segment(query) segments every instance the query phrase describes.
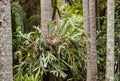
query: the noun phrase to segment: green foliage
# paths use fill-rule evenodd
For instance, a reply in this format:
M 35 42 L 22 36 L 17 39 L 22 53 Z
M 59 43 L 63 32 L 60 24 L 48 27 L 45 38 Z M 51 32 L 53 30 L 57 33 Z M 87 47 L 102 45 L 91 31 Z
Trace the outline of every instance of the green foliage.
M 29 76 L 28 74 L 23 75 L 25 76 L 21 75 L 15 75 L 20 77 L 14 78 L 14 81 L 39 81 L 39 77 L 40 75 L 35 74 L 37 75 L 33 75 Z
M 62 17 L 68 17 L 67 16 L 68 14 L 68 16 L 73 14 L 77 15 L 82 16 L 82 0 L 77 1 L 79 0 L 73 0 L 73 2 L 71 6 L 70 6 L 67 4 L 63 4 L 60 8 L 61 13 Z M 64 15 L 65 15 L 66 16 L 64 16 Z M 82 22 L 83 22 L 83 21 L 82 20 Z
M 20 30 L 17 35 L 16 35 L 18 39 L 15 39 L 15 41 L 21 40 L 21 42 L 17 44 L 16 49 L 18 49 L 14 53 L 15 58 L 18 62 L 14 67 L 14 80 L 17 81 L 27 80 L 32 79 L 36 81 L 40 80 L 40 79 L 44 74 L 49 73 L 53 74 L 56 77 L 67 80 L 72 79 L 76 81 L 80 80 L 84 80 L 85 68 L 85 60 L 87 59 L 87 55 L 85 54 L 84 41 L 84 36 L 82 27 L 82 23 L 78 23 L 82 21 L 82 18 L 78 16 L 74 15 L 73 14 L 72 18 L 65 18 L 62 20 L 61 21 L 59 25 L 55 27 L 52 37 L 45 37 L 43 36 L 39 27 L 34 27 L 34 32 L 27 33 L 23 34 Z M 78 20 L 75 19 L 78 18 Z
M 74 4 L 73 3 L 73 0 L 64 0 L 70 5 Z
M 64 3 L 58 10 L 60 10 L 61 14 L 61 20 L 59 24 L 57 26 L 53 27 L 53 34 L 50 38 L 49 36 L 44 37 L 41 33 L 41 31 L 39 27 L 34 27 L 32 28 L 33 25 L 39 25 L 40 15 L 39 17 L 40 12 L 39 5 L 39 0 L 19 0 L 20 1 L 18 2 L 13 2 L 12 5 L 12 17 L 13 37 L 14 67 L 14 80 L 17 81 L 39 81 L 41 77 L 42 77 L 48 73 L 49 73 L 54 76 L 57 80 L 58 81 L 85 81 L 86 73 L 86 65 L 85 65 L 87 57 L 86 53 L 85 44 L 85 38 L 83 30 L 82 5 L 82 0 L 66 0 L 70 5 Z M 100 22 L 100 28 L 97 27 L 97 55 L 98 75 L 98 81 L 103 81 L 105 78 L 106 53 L 106 7 L 106 0 L 100 0 L 100 18 L 99 16 Z M 115 45 L 115 81 L 119 81 L 119 77 L 117 72 L 119 68 L 117 66 L 119 62 L 118 62 L 120 47 L 120 35 L 119 37 L 120 31 L 119 32 L 120 24 L 119 20 L 120 16 L 120 8 L 119 10 L 120 1 L 116 0 L 115 7 L 116 8 L 115 15 Z M 30 32 L 30 31 L 34 31 L 35 32 Z M 14 0 L 14 1 L 18 1 L 18 0 Z M 27 31 L 29 32 L 31 33 L 27 33 Z
M 30 26 L 32 26 L 34 23 L 34 25 L 39 23 L 37 22 L 40 21 L 40 14 L 33 14 L 28 20 Z
M 20 31 L 24 32 L 27 31 L 27 24 L 26 17 L 25 13 L 22 8 L 18 2 L 13 2 L 11 6 L 12 6 L 12 22 L 13 32 Z
M 12 5 L 12 22 L 13 32 L 17 31 L 18 30 L 22 30 L 22 32 L 26 32 L 33 31 L 32 26 L 39 26 L 40 24 L 40 1 L 38 0 L 33 0 L 35 1 L 31 0 L 11 0 L 11 5 L 12 3 L 11 7 Z

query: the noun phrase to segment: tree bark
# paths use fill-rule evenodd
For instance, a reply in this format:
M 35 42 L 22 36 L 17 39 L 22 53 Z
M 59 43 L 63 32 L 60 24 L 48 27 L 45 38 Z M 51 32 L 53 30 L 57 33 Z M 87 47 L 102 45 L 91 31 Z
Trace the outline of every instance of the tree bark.
M 12 66 L 12 38 L 11 23 L 11 11 L 10 4 L 10 0 L 0 0 L 0 81 L 13 81 L 13 77 Z
M 41 3 L 41 30 L 42 30 L 42 32 L 45 37 L 48 37 L 49 41 L 51 36 L 52 36 L 52 27 L 51 27 L 51 23 L 50 22 L 52 21 L 52 0 L 40 0 L 40 3 Z M 52 77 L 51 77 L 52 75 L 49 72 L 45 74 L 44 73 L 41 79 L 42 81 L 55 81 L 52 79 Z M 45 39 L 44 41 L 46 41 Z M 49 27 L 48 26 L 49 25 Z M 49 29 L 48 29 L 49 28 Z
M 95 0 L 89 0 L 89 10 L 90 24 L 90 38 L 91 36 L 90 41 L 90 47 L 91 45 L 90 52 L 91 50 L 90 57 L 90 67 L 91 71 L 90 72 L 91 76 L 90 77 L 90 81 L 96 81 L 97 79 L 97 68 L 96 55 L 96 25 L 95 12 Z
M 107 49 L 106 64 L 106 81 L 114 81 L 114 0 L 108 0 L 107 5 L 108 5 L 107 14 Z
M 87 40 L 86 38 L 86 46 L 88 58 L 87 61 L 87 72 L 86 81 L 90 81 L 90 74 L 91 76 L 90 72 L 91 74 L 90 69 L 90 40 L 89 42 L 90 36 L 90 26 L 89 13 L 89 0 L 83 0 L 83 10 L 84 24 L 84 32 L 86 36 Z
M 52 29 L 51 25 L 48 32 L 48 29 L 47 24 L 49 24 L 52 19 L 52 1 L 50 0 L 42 0 L 40 1 L 41 5 L 41 27 L 42 33 L 45 35 L 49 35 L 47 34 L 51 35 L 52 33 Z

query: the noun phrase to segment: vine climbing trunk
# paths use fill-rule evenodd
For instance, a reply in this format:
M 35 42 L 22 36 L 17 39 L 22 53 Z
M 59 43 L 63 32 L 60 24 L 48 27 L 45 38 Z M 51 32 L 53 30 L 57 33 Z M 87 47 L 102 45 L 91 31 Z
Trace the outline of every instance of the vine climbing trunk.
M 114 0 L 108 0 L 107 5 L 108 6 L 107 13 L 107 49 L 106 64 L 106 80 L 104 81 L 114 81 Z
M 0 0 L 0 81 L 13 81 L 13 77 L 12 66 L 12 38 L 11 23 L 11 11 L 10 4 L 10 0 Z

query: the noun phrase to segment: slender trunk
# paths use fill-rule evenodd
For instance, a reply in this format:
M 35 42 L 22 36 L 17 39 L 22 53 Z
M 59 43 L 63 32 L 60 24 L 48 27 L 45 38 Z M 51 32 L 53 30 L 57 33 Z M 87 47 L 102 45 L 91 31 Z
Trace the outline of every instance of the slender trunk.
M 86 40 L 86 46 L 88 58 L 87 63 L 87 74 L 86 81 L 90 81 L 90 74 L 91 76 L 90 69 L 90 57 L 89 59 L 90 55 L 90 40 L 89 42 L 90 36 L 90 27 L 89 14 L 89 0 L 83 0 L 83 9 L 84 23 L 84 31 L 87 39 Z
M 50 23 L 52 20 L 52 0 L 42 0 L 40 1 L 41 7 L 41 28 L 42 32 L 46 39 L 47 36 L 50 41 L 51 39 L 50 38 L 52 35 L 52 30 L 51 23 Z M 52 76 L 49 72 L 45 74 L 44 73 L 41 79 L 41 81 L 54 81 L 51 76 Z M 45 39 L 44 41 L 46 41 Z
M 12 38 L 11 23 L 11 11 L 10 4 L 10 0 L 0 0 L 0 81 L 13 81 L 13 77 L 12 66 Z
M 52 4 L 51 0 L 41 0 L 40 4 L 41 2 L 41 27 L 42 33 L 45 35 L 49 35 L 47 34 L 51 35 L 52 33 L 52 28 L 50 25 L 49 27 L 47 26 L 51 24 L 49 24 L 52 19 L 52 5 L 50 4 Z M 49 28 L 49 29 L 48 30 L 48 28 Z
M 114 0 L 108 0 L 107 5 L 108 5 L 107 14 L 107 49 L 106 64 L 106 81 L 114 81 Z
M 91 52 L 90 57 L 90 66 L 91 72 L 90 70 L 91 75 L 90 79 L 92 79 L 89 81 L 96 81 L 97 79 L 97 66 L 96 62 L 97 64 L 96 59 L 96 25 L 95 12 L 95 0 L 89 0 L 89 10 L 90 14 L 89 12 L 90 22 L 90 38 L 91 36 L 90 44 L 91 48 L 90 49 Z

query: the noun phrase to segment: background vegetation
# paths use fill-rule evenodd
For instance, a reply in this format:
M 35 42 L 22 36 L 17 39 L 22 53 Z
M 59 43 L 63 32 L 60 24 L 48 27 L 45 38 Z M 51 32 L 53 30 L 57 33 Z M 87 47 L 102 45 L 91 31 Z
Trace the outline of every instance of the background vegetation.
M 53 34 L 51 38 L 47 37 L 44 37 L 41 32 L 40 27 L 40 4 L 39 0 L 13 0 L 11 1 L 12 9 L 12 16 L 13 38 L 13 45 L 14 69 L 14 81 L 38 81 L 42 78 L 48 77 L 49 74 L 49 78 L 51 77 L 53 81 L 85 81 L 86 79 L 86 61 L 88 57 L 86 53 L 86 47 L 85 42 L 87 38 L 84 33 L 83 28 L 82 0 L 64 0 L 67 2 L 61 1 L 59 0 L 57 5 L 53 3 L 53 11 L 56 6 L 57 8 L 58 16 L 60 17 L 60 21 L 57 25 L 52 22 L 49 23 L 48 26 L 52 25 L 54 29 L 53 30 Z M 106 23 L 107 25 L 106 16 L 106 11 L 107 7 L 106 4 L 106 0 L 100 0 L 100 5 L 99 7 L 100 11 L 100 15 L 95 18 L 99 20 L 101 26 L 97 26 L 97 54 L 98 76 L 98 81 L 103 81 L 105 80 L 105 76 L 106 54 Z M 115 81 L 119 81 L 119 75 L 118 75 L 120 59 L 119 53 L 120 43 L 120 37 L 119 33 L 120 23 L 119 19 L 120 17 L 120 8 L 119 10 L 120 1 L 116 0 L 115 5 L 115 10 L 116 8 L 115 15 L 115 67 Z

